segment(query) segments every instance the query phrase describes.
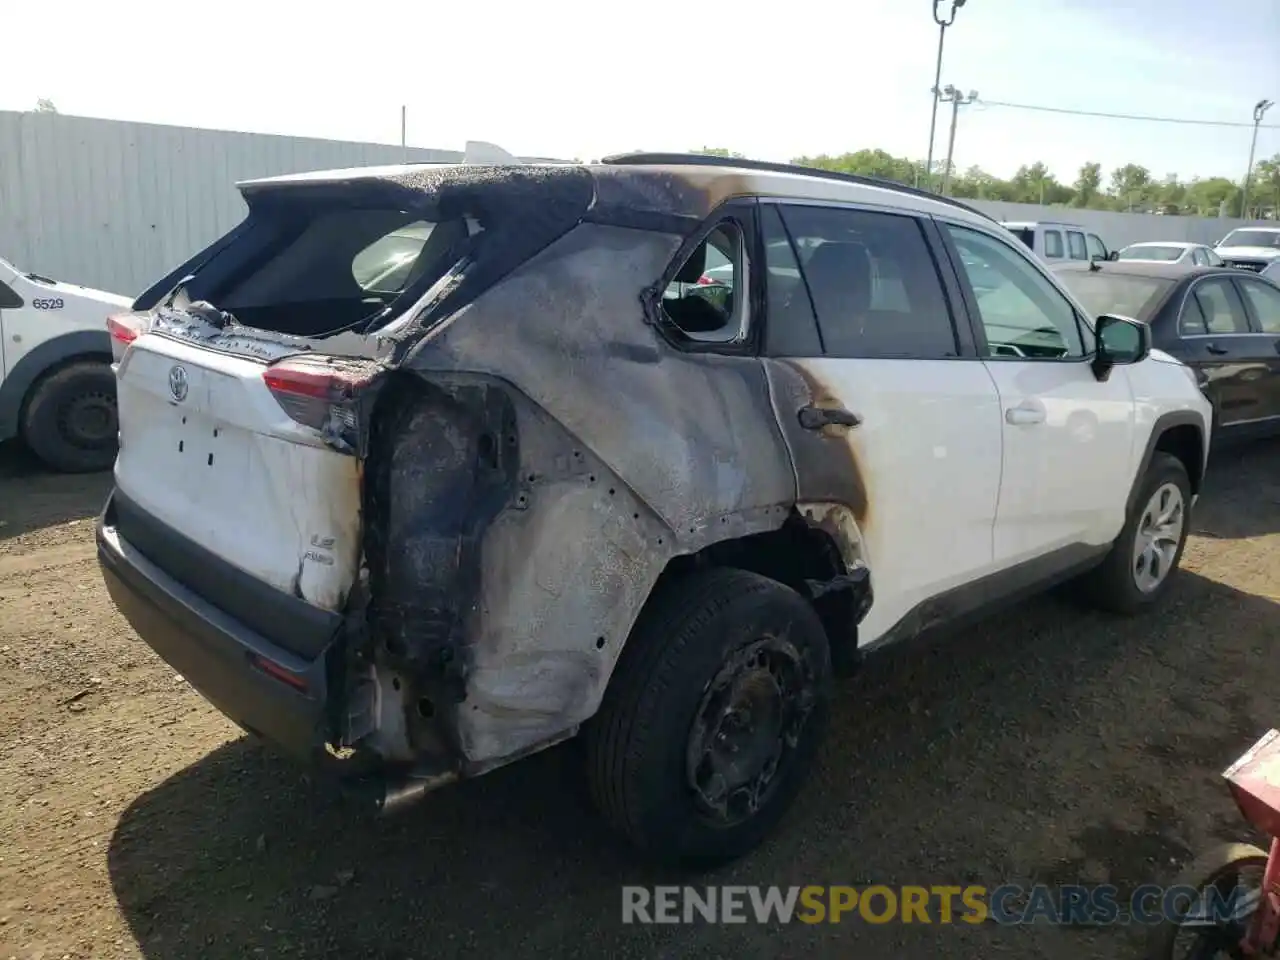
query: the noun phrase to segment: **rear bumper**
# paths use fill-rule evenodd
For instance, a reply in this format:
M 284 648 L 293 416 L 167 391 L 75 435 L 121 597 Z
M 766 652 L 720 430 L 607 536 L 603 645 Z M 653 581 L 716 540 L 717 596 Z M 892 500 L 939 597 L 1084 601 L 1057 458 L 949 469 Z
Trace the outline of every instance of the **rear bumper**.
M 110 500 L 96 528 L 99 564 L 110 597 L 140 638 L 212 704 L 240 726 L 303 760 L 321 759 L 325 736 L 327 679 L 324 654 L 309 662 L 275 645 L 194 593 L 148 560 L 116 530 Z M 263 671 L 261 660 L 290 674 L 288 683 Z

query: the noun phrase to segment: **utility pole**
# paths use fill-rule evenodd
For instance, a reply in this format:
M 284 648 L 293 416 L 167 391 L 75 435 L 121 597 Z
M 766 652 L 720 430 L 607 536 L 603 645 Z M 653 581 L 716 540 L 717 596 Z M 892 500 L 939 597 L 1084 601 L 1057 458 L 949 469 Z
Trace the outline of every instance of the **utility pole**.
M 952 106 L 952 113 L 948 147 L 944 169 L 941 193 L 946 196 L 950 180 L 959 107 L 968 105 L 978 100 L 978 91 L 970 91 L 966 96 L 952 85 L 948 85 L 939 92 L 935 92 L 939 102 L 950 102 Z
M 1256 104 L 1253 110 L 1253 117 L 1254 123 L 1248 165 L 1244 182 L 1242 195 L 1241 214 L 1242 219 L 1247 219 L 1247 203 L 1251 177 L 1253 170 L 1256 145 L 1259 127 L 1266 111 L 1274 105 L 1273 101 L 1262 99 Z
M 402 162 L 407 162 L 406 125 L 407 127 L 407 107 L 402 104 L 401 111 L 401 134 Z
M 941 71 L 946 29 L 954 23 L 958 10 L 965 5 L 966 0 L 933 0 L 933 19 L 939 27 L 939 35 L 934 82 L 932 89 L 933 98 L 931 108 L 931 120 L 925 171 L 926 188 L 932 189 L 933 180 L 932 165 L 935 137 Z M 946 2 L 950 3 L 949 13 L 945 16 L 941 15 L 941 9 Z

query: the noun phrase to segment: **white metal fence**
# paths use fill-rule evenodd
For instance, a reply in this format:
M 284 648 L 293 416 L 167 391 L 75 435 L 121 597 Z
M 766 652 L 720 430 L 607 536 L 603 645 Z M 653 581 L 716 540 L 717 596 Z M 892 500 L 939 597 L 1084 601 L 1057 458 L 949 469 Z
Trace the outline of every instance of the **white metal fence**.
M 198 129 L 37 113 L 0 112 L 0 256 L 18 265 L 59 279 L 133 295 L 239 222 L 246 210 L 233 184 L 239 180 L 310 170 L 412 161 L 445 162 L 461 160 L 462 152 Z M 974 200 L 975 205 L 1005 220 L 1050 219 L 1081 223 L 1116 248 L 1139 240 L 1178 239 L 1213 242 L 1243 221 L 1138 215 Z
M 460 160 L 462 152 L 266 135 L 112 121 L 50 114 L 0 111 L 0 256 L 19 266 L 67 281 L 133 295 L 236 224 L 246 211 L 234 184 L 238 180 L 309 170 L 413 161 L 443 162 Z

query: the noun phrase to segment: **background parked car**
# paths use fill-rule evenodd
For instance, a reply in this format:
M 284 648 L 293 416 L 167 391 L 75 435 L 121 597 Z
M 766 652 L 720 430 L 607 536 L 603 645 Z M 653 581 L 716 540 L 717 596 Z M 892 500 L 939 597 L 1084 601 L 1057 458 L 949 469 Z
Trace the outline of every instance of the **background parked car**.
M 1115 259 L 1115 253 L 1109 249 L 1099 236 L 1077 225 L 1055 222 L 1003 222 L 1002 226 L 1009 230 L 1040 257 L 1051 263 L 1077 261 L 1086 263 L 1092 261 L 1103 261 Z
M 109 469 L 117 452 L 117 423 L 115 379 L 110 367 L 112 353 L 106 322 L 108 315 L 129 309 L 130 301 L 124 297 L 21 271 L 0 259 L 0 368 L 0 442 L 19 436 L 46 465 L 68 473 Z
M 1280 287 L 1240 270 L 1134 261 L 1124 261 L 1088 267 L 1065 266 L 1054 271 L 1092 314 L 1114 313 L 1132 317 L 1151 325 L 1153 346 L 1191 365 L 1215 412 L 1214 442 L 1280 433 Z
M 1182 241 L 1149 241 L 1128 245 L 1119 251 L 1117 259 L 1123 261 L 1144 261 L 1176 263 L 1186 265 L 1215 266 L 1219 267 L 1225 265 L 1221 257 L 1210 247 L 1206 245 Z
M 1259 272 L 1280 259 L 1280 226 L 1276 227 L 1251 227 L 1234 230 L 1215 245 L 1215 250 L 1229 266 L 1239 267 Z

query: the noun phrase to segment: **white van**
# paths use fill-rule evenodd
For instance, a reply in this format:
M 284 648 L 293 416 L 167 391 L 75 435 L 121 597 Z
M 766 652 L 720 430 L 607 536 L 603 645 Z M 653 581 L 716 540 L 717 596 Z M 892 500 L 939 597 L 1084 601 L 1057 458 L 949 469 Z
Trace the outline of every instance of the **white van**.
M 115 457 L 118 437 L 115 380 L 111 369 L 112 351 L 106 324 L 109 315 L 130 310 L 129 298 L 24 272 L 0 258 L 0 430 L 0 442 L 20 436 L 45 465 L 64 472 L 82 472 L 109 469 Z
M 1039 221 L 1035 222 L 1001 222 L 1003 226 L 1011 232 L 1037 255 L 1051 264 L 1071 260 L 1087 262 L 1101 260 L 1116 260 L 1118 254 L 1108 248 L 1099 236 L 1078 225 L 1058 222 Z

